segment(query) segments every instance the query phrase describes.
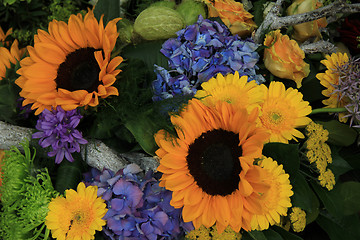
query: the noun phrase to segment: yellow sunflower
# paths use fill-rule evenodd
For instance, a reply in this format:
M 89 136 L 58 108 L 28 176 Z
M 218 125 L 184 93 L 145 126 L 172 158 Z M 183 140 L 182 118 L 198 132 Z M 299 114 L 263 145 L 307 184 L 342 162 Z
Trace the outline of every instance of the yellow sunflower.
M 51 230 L 53 238 L 61 240 L 81 239 L 83 240 L 94 239 L 95 230 L 101 231 L 106 222 L 102 219 L 107 212 L 106 205 L 103 199 L 97 196 L 97 186 L 90 186 L 86 188 L 84 183 L 80 182 L 77 188 L 77 192 L 72 189 L 65 191 L 66 198 L 61 196 L 54 199 L 48 204 L 49 211 L 45 221 L 47 228 Z
M 244 107 L 250 112 L 257 106 L 264 101 L 264 96 L 266 89 L 265 85 L 258 85 L 254 80 L 249 82 L 247 76 L 243 76 L 239 77 L 239 73 L 235 72 L 234 74 L 228 74 L 224 76 L 220 73 L 215 77 L 210 79 L 206 82 L 201 84 L 202 90 L 198 90 L 195 97 L 200 99 L 205 105 L 213 107 L 217 101 L 224 101 L 243 108 Z
M 14 64 L 15 64 L 20 60 L 23 55 L 25 51 L 25 49 L 19 49 L 17 39 L 16 41 L 15 39 L 10 48 L 10 52 L 7 48 L 3 47 L 0 47 L 0 80 L 2 80 L 6 75 L 6 70 L 11 67 L 11 63 Z M 0 34 L 1 36 L 1 32 L 0 30 Z
M 155 140 L 160 148 L 156 152 L 161 161 L 157 170 L 163 174 L 160 180 L 160 185 L 173 192 L 170 204 L 176 208 L 183 207 L 182 215 L 185 222 L 192 221 L 196 229 L 203 225 L 208 228 L 216 224 L 219 234 L 228 226 L 238 233 L 241 228 L 251 230 L 250 222 L 253 214 L 262 214 L 262 208 L 261 198 L 258 193 L 265 193 L 270 187 L 262 181 L 266 174 L 262 168 L 253 164 L 255 158 L 261 157 L 263 145 L 269 136 L 266 130 L 258 127 L 256 123 L 257 115 L 256 109 L 249 115 L 245 109 L 239 109 L 228 103 L 220 101 L 213 107 L 207 107 L 199 100 L 193 98 L 179 116 L 171 116 L 171 120 L 177 132 L 177 137 L 172 138 L 166 131 L 160 130 L 155 136 Z
M 285 89 L 284 83 L 272 81 L 270 84 L 265 96 L 265 100 L 261 108 L 262 114 L 260 117 L 261 124 L 271 133 L 270 142 L 281 142 L 286 143 L 290 140 L 298 138 L 304 138 L 303 134 L 294 128 L 305 126 L 311 122 L 311 119 L 305 116 L 311 113 L 311 107 L 308 102 L 303 100 L 303 95 L 295 89 L 291 88 Z
M 325 57 L 327 58 L 320 62 L 325 65 L 327 69 L 324 73 L 319 73 L 315 76 L 320 80 L 320 84 L 324 86 L 326 89 L 322 91 L 322 94 L 329 98 L 322 101 L 322 103 L 327 106 L 324 108 L 337 108 L 346 106 L 349 102 L 349 100 L 345 98 L 342 98 L 340 93 L 334 93 L 335 88 L 339 83 L 339 75 L 340 74 L 336 73 L 337 68 L 349 62 L 349 58 L 346 53 L 337 52 L 339 53 L 334 53 Z M 343 117 L 348 113 L 344 112 L 339 114 L 339 121 L 346 122 L 347 118 Z
M 280 224 L 280 216 L 287 216 L 287 209 L 292 206 L 290 198 L 293 194 L 292 187 L 289 180 L 289 175 L 285 173 L 282 165 L 278 165 L 276 161 L 275 161 L 269 157 L 263 157 L 259 162 L 259 166 L 266 170 L 268 176 L 266 180 L 269 184 L 270 188 L 269 191 L 262 195 L 261 196 L 263 204 L 265 207 L 264 213 L 261 215 L 254 215 L 252 219 L 251 224 L 252 230 L 264 230 L 269 228 L 269 225 Z
M 92 11 L 90 10 L 83 19 L 81 14 L 70 16 L 68 23 L 54 20 L 49 23 L 48 32 L 42 30 L 38 30 L 38 34 L 34 36 L 34 47 L 28 46 L 29 57 L 25 58 L 21 61 L 21 67 L 18 71 L 19 77 L 16 82 L 22 89 L 20 96 L 25 98 L 22 105 L 33 104 L 31 109 L 37 109 L 35 114 L 41 113 L 45 108 L 50 110 L 60 105 L 66 111 L 74 109 L 80 106 L 96 106 L 99 102 L 98 97 L 105 98 L 111 95 L 118 95 L 118 90 L 111 85 L 116 81 L 116 76 L 121 71 L 116 69 L 123 59 L 119 56 L 111 59 L 111 53 L 115 45 L 118 36 L 116 24 L 119 20 L 119 18 L 110 21 L 104 29 L 102 17 L 98 23 Z

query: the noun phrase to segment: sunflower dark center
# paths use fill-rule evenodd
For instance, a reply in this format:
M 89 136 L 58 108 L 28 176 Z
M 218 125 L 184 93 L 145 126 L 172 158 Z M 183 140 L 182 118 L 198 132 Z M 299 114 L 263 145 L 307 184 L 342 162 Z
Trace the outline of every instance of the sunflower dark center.
M 217 195 L 226 196 L 237 190 L 240 179 L 239 175 L 242 169 L 240 165 L 239 157 L 242 155 L 242 149 L 239 145 L 239 135 L 232 132 L 220 129 L 209 131 L 204 133 L 193 142 L 189 147 L 187 158 L 187 162 L 190 173 L 194 178 L 198 186 L 205 192 L 210 195 Z
M 62 88 L 70 91 L 83 90 L 90 92 L 96 91 L 99 84 L 100 84 L 99 77 L 100 68 L 94 56 L 96 49 L 87 47 L 79 49 L 67 55 L 67 56 L 64 62 L 60 64 L 57 73 L 57 77 L 55 81 L 57 85 L 57 88 Z

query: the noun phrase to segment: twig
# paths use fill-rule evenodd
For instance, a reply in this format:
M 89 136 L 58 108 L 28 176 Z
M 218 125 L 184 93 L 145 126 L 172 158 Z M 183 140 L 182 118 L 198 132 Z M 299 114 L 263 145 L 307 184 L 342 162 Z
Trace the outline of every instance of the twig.
M 306 13 L 280 17 L 279 15 L 281 7 L 282 1 L 278 0 L 270 11 L 267 15 L 262 23 L 257 30 L 254 35 L 254 41 L 257 43 L 261 43 L 263 39 L 265 33 L 272 30 L 307 22 L 334 15 L 338 13 L 353 13 L 360 12 L 360 3 L 352 4 L 347 4 L 344 0 L 340 0 L 328 5 Z
M 305 52 L 303 53 L 309 54 L 313 53 L 320 52 L 328 54 L 334 53 L 336 50 L 336 46 L 328 41 L 320 40 L 320 41 L 312 43 L 307 44 L 303 44 L 299 47 Z

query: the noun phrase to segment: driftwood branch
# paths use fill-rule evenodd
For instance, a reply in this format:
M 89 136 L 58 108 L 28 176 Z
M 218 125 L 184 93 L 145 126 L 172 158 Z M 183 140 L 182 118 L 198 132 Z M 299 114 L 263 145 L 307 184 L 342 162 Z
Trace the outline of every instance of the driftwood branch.
M 316 20 L 325 17 L 334 16 L 338 13 L 346 14 L 347 13 L 353 13 L 360 12 L 360 3 L 353 4 L 349 4 L 342 0 L 340 0 L 328 5 L 306 13 L 298 14 L 289 16 L 285 16 L 281 17 L 280 15 L 282 0 L 278 0 L 270 11 L 267 15 L 262 23 L 257 30 L 254 35 L 254 41 L 257 43 L 261 43 L 266 32 L 284 27 L 295 25 L 302 23 Z
M 159 161 L 152 157 L 143 153 L 118 153 L 106 145 L 102 142 L 98 140 L 90 140 L 88 144 L 81 147 L 81 152 L 82 158 L 86 161 L 89 166 L 102 170 L 104 168 L 110 169 L 115 172 L 124 167 L 130 163 L 135 163 L 139 165 L 143 170 L 151 170 L 156 171 L 157 166 L 159 165 Z M 14 146 L 22 151 L 23 149 L 20 143 L 26 139 L 31 139 L 32 133 L 35 132 L 35 129 L 27 128 L 22 127 L 13 125 L 0 121 L 0 149 L 9 149 Z
M 329 54 L 336 52 L 336 48 L 337 49 L 335 45 L 327 41 L 321 40 L 316 42 L 307 44 L 303 44 L 299 47 L 304 51 L 304 53 L 308 54 L 320 52 L 324 53 Z

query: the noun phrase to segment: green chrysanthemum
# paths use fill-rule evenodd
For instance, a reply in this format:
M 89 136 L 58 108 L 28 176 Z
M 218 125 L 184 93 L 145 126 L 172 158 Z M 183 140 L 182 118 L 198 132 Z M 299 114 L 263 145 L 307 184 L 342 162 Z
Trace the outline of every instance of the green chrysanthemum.
M 41 239 L 47 239 L 49 232 L 47 229 L 44 234 L 44 224 L 45 218 L 48 212 L 48 205 L 52 198 L 59 195 L 54 189 L 49 175 L 47 169 L 36 170 L 32 171 L 32 164 L 35 154 L 31 157 L 30 149 L 27 143 L 23 144 L 25 155 L 22 155 L 18 149 L 14 148 L 7 152 L 3 161 L 3 172 L 4 180 L 3 184 L 0 188 L 2 195 L 2 208 L 0 212 L 0 225 L 2 226 L 0 230 L 0 239 L 26 239 L 30 240 Z

